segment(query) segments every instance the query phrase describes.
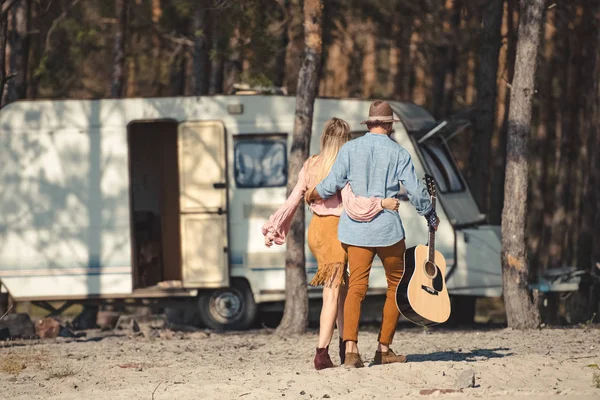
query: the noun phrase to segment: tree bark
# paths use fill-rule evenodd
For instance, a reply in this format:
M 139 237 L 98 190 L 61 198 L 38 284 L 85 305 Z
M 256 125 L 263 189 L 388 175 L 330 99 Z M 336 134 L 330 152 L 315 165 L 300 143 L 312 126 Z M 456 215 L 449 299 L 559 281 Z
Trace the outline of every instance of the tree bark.
M 504 203 L 502 218 L 502 257 L 504 300 L 509 327 L 521 329 L 537 328 L 541 322 L 536 300 L 531 295 L 528 288 L 528 273 L 526 230 L 528 175 L 528 148 L 531 125 L 532 102 L 535 89 L 534 78 L 537 65 L 537 58 L 543 20 L 543 11 L 545 0 L 521 0 L 521 9 L 514 78 L 512 85 L 508 122 L 507 162 L 506 169 Z
M 111 97 L 115 98 L 119 98 L 123 96 L 124 89 L 125 63 L 125 50 L 127 21 L 127 0 L 115 0 L 116 22 L 117 20 L 114 47 L 114 60 L 112 81 L 111 90 Z
M 26 97 L 27 87 L 27 76 L 29 48 L 29 13 L 30 7 L 29 0 L 21 0 L 13 5 L 11 12 L 11 24 L 8 36 L 8 44 L 10 48 L 9 73 L 12 77 L 8 82 L 8 88 L 5 102 L 9 103 Z
M 275 58 L 275 70 L 274 87 L 283 87 L 285 82 L 286 62 L 287 49 L 289 41 L 288 30 L 290 17 L 289 14 L 289 0 L 278 0 L 281 11 L 281 24 Z
M 161 57 L 162 43 L 159 35 L 160 29 L 160 20 L 162 16 L 162 9 L 161 0 L 152 0 L 151 13 L 151 17 L 153 26 L 152 31 L 152 41 L 153 73 L 152 81 L 155 96 L 159 96 L 162 94 L 163 88 L 161 77 L 162 62 Z
M 221 23 L 220 24 L 217 18 L 213 18 L 212 25 L 212 32 L 211 36 L 213 53 L 211 60 L 210 82 L 209 93 L 212 94 L 218 94 L 223 93 L 224 75 L 225 62 L 224 60 L 226 49 L 226 44 L 227 38 Z
M 591 240 L 592 246 L 592 268 L 595 268 L 596 263 L 600 263 L 600 246 L 596 245 L 600 242 L 600 156 L 597 151 L 600 147 L 600 29 L 597 28 L 597 42 L 595 48 L 595 58 L 596 58 L 594 71 L 593 90 L 594 100 L 592 125 L 594 129 L 590 133 L 593 139 L 589 141 L 596 144 L 590 149 L 596 149 L 596 151 L 592 151 L 593 159 L 592 167 L 590 173 L 593 174 L 595 183 L 594 187 L 595 207 L 595 213 L 593 233 Z M 600 4 L 598 4 L 597 13 L 600 13 Z
M 304 55 L 298 81 L 294 129 L 289 165 L 287 192 L 289 196 L 297 182 L 297 176 L 309 154 L 315 97 L 317 93 L 319 81 L 318 76 L 322 47 L 322 13 L 323 5 L 322 0 L 304 0 L 304 32 L 305 44 Z M 308 319 L 308 299 L 305 260 L 305 218 L 303 203 L 298 209 L 293 220 L 287 243 L 286 260 L 286 299 L 283 318 L 277 330 L 277 334 L 285 336 L 304 333 Z
M 193 77 L 194 85 L 193 94 L 198 96 L 208 94 L 208 85 L 210 77 L 208 72 L 209 58 L 208 34 L 207 23 L 207 11 L 204 5 L 198 5 L 194 12 L 193 21 L 194 46 L 193 48 Z
M 4 94 L 4 89 L 6 82 L 7 77 L 6 74 L 6 49 L 8 29 L 8 15 L 11 9 L 17 1 L 15 0 L 0 0 L 0 103 L 2 103 L 2 99 Z
M 2 103 L 2 99 L 4 94 L 4 89 L 6 81 L 6 49 L 7 39 L 8 15 L 1 11 L 4 1 L 0 0 L 0 103 Z
M 501 28 L 504 5 L 504 0 L 490 0 L 483 8 L 479 50 L 479 59 L 476 82 L 477 92 L 477 98 L 473 140 L 471 144 L 469 165 L 470 169 L 471 190 L 481 211 L 487 213 L 489 209 L 488 205 L 491 159 L 491 143 L 494 130 L 494 119 L 496 108 L 498 60 L 500 48 L 502 43 L 501 36 Z
M 598 247 L 593 245 L 600 242 L 600 221 L 594 226 L 595 215 L 600 215 L 598 186 L 600 182 L 600 158 L 597 150 L 600 145 L 600 94 L 599 90 L 600 82 L 600 27 L 595 15 L 600 15 L 600 0 L 592 0 L 589 5 L 590 12 L 583 13 L 587 24 L 585 41 L 586 51 L 586 60 L 583 64 L 583 72 L 586 80 L 591 82 L 589 93 L 584 94 L 584 112 L 582 130 L 588 132 L 587 143 L 582 143 L 581 152 L 585 151 L 588 155 L 587 181 L 584 185 L 585 189 L 583 197 L 582 212 L 579 229 L 581 239 L 576 264 L 589 270 L 595 268 L 595 261 L 600 262 L 600 253 L 596 253 L 596 260 L 593 256 L 594 249 Z

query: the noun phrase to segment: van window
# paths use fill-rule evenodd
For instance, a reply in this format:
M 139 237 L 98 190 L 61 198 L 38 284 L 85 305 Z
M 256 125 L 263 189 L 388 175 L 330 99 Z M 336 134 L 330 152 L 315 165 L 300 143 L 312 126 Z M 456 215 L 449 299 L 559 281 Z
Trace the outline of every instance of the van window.
M 249 137 L 239 136 L 235 138 L 234 154 L 235 160 L 235 179 L 237 187 L 244 188 L 279 187 L 287 185 L 287 150 L 286 137 L 282 135 L 274 136 L 255 136 Z
M 431 170 L 437 186 L 441 193 L 462 192 L 465 188 L 456 166 L 449 152 L 447 147 L 441 140 L 432 138 L 421 144 L 424 156 Z

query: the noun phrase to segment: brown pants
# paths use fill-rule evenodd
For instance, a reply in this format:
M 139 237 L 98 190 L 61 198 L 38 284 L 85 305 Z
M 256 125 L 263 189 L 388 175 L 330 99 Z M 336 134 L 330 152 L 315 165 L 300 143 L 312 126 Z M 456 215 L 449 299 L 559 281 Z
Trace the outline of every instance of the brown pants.
M 378 341 L 385 345 L 391 345 L 400 313 L 396 305 L 395 291 L 404 271 L 404 261 L 405 243 L 404 239 L 392 246 L 371 248 L 344 245 L 347 251 L 350 271 L 348 291 L 344 307 L 344 327 L 343 340 L 358 342 L 358 328 L 362 302 L 367 292 L 370 271 L 375 254 L 381 259 L 385 270 L 388 288 L 386 294 L 386 299 L 383 311 L 382 321 Z

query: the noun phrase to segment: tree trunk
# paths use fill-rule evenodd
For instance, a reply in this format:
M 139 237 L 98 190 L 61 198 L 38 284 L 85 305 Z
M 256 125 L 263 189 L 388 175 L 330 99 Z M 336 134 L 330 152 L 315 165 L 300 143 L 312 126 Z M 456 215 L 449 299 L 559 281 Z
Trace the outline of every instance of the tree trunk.
M 489 222 L 496 225 L 500 225 L 504 199 L 504 190 L 506 155 L 506 151 L 508 116 L 508 111 L 510 96 L 510 89 L 505 88 L 506 92 L 502 101 L 502 107 L 498 107 L 502 112 L 497 115 L 497 119 L 503 122 L 497 122 L 498 136 L 499 136 L 497 150 L 494 155 L 494 170 L 492 178 L 492 186 L 490 192 L 490 203 Z M 514 68 L 516 52 L 516 39 L 517 31 L 515 27 L 513 15 L 515 11 L 517 0 L 506 0 L 507 16 L 507 30 L 506 34 L 508 37 L 507 43 L 506 58 L 507 82 L 512 82 L 514 73 Z M 506 86 L 505 81 L 500 84 Z
M 508 125 L 507 159 L 505 185 L 505 200 L 502 218 L 502 258 L 504 299 L 509 327 L 520 329 L 537 328 L 541 322 L 536 300 L 530 294 L 528 287 L 528 272 L 526 230 L 528 175 L 528 145 L 531 128 L 531 114 L 534 91 L 534 78 L 537 65 L 538 48 L 540 40 L 545 0 L 521 0 L 521 9 L 514 78 L 511 92 Z
M 560 111 L 562 116 L 560 125 L 557 130 L 557 137 L 555 143 L 555 162 L 554 202 L 552 213 L 552 230 L 549 249 L 549 268 L 555 268 L 561 266 L 564 260 L 565 250 L 564 242 L 568 231 L 566 222 L 568 198 L 574 195 L 573 190 L 567 190 L 572 166 L 572 150 L 574 143 L 574 138 L 579 132 L 574 125 L 578 122 L 572 118 L 574 110 L 577 105 L 574 96 L 574 69 L 578 66 L 573 61 L 577 50 L 573 47 L 572 30 L 569 26 L 572 15 L 569 8 L 568 12 L 563 11 L 557 20 L 557 36 L 562 45 L 557 49 L 560 62 L 560 81 L 561 94 L 560 98 L 561 104 Z
M 153 75 L 151 82 L 153 83 L 154 95 L 159 96 L 162 94 L 163 88 L 161 77 L 162 62 L 161 57 L 162 43 L 159 35 L 160 29 L 160 20 L 162 16 L 162 11 L 161 0 L 152 0 L 151 12 L 153 28 L 152 29 L 152 56 L 154 65 L 153 66 Z
M 278 0 L 281 11 L 281 26 L 279 34 L 275 58 L 275 70 L 274 87 L 283 87 L 285 82 L 286 62 L 287 49 L 289 41 L 288 30 L 290 17 L 289 14 L 289 0 Z
M 181 96 L 185 94 L 186 80 L 186 54 L 184 45 L 180 44 L 173 53 L 172 58 L 170 69 L 170 94 L 173 96 Z
M 125 65 L 125 50 L 127 22 L 127 0 L 115 0 L 116 16 L 116 29 L 114 47 L 114 60 L 112 81 L 111 90 L 111 97 L 115 98 L 119 98 L 123 96 L 124 87 Z
M 292 147 L 290 155 L 287 190 L 288 196 L 297 183 L 297 176 L 309 154 L 315 97 L 317 93 L 319 81 L 318 76 L 322 47 L 322 13 L 323 5 L 322 0 L 304 0 L 304 27 L 305 47 L 303 60 L 299 75 Z M 283 318 L 277 330 L 277 334 L 285 336 L 304 333 L 308 319 L 308 299 L 305 260 L 305 218 L 303 203 L 298 209 L 292 222 L 292 227 L 287 241 L 286 262 L 286 300 Z
M 476 82 L 477 90 L 477 97 L 474 132 L 473 139 L 471 144 L 469 165 L 470 169 L 471 190 L 482 212 L 487 213 L 489 209 L 488 205 L 491 159 L 491 143 L 494 130 L 494 119 L 496 108 L 497 77 L 499 52 L 502 43 L 501 34 L 501 28 L 504 5 L 504 0 L 490 0 L 483 9 L 479 46 L 479 59 Z
M 15 4 L 17 0 L 0 0 L 0 104 L 2 104 L 2 100 L 4 93 L 4 89 L 6 82 L 6 49 L 8 29 L 8 15 L 11 9 Z
M 29 41 L 29 11 L 30 7 L 29 0 L 21 0 L 14 4 L 11 14 L 11 24 L 8 35 L 8 44 L 10 48 L 9 73 L 12 77 L 8 82 L 8 88 L 5 102 L 9 103 L 26 97 L 27 85 L 27 71 L 28 67 Z
M 0 0 L 0 103 L 2 103 L 3 94 L 6 81 L 6 71 L 5 67 L 6 63 L 6 51 L 7 35 L 8 15 L 2 12 L 2 8 L 4 4 L 4 0 Z
M 580 153 L 587 152 L 588 156 L 588 167 L 584 168 L 587 172 L 587 180 L 584 185 L 585 189 L 583 199 L 580 223 L 580 235 L 581 239 L 576 264 L 586 269 L 595 268 L 594 260 L 592 256 L 594 245 L 600 237 L 593 238 L 600 228 L 598 224 L 594 230 L 594 221 L 596 213 L 600 213 L 600 209 L 598 209 L 596 188 L 600 183 L 600 158 L 597 150 L 600 145 L 600 116 L 598 108 L 600 104 L 600 95 L 598 91 L 600 80 L 600 30 L 595 15 L 600 15 L 600 0 L 594 0 L 589 8 L 591 12 L 584 13 L 587 25 L 585 41 L 586 51 L 586 60 L 583 67 L 584 78 L 591 82 L 589 92 L 583 95 L 584 109 L 582 130 L 588 133 L 587 143 L 582 143 Z M 596 261 L 600 262 L 600 257 Z
M 197 96 L 208 94 L 208 83 L 210 78 L 208 73 L 209 55 L 207 20 L 207 11 L 203 5 L 198 5 L 194 12 L 193 21 L 194 46 L 193 48 L 193 75 L 194 87 L 193 94 Z
M 210 85 L 209 90 L 209 94 L 219 94 L 223 93 L 224 75 L 224 58 L 226 50 L 225 46 L 226 42 L 226 37 L 221 23 L 219 23 L 217 18 L 213 18 L 212 25 L 212 32 L 211 36 L 213 52 L 211 60 Z
M 596 143 L 590 148 L 597 150 L 592 152 L 594 161 L 590 173 L 593 174 L 595 182 L 594 188 L 595 206 L 595 213 L 593 235 L 591 239 L 592 247 L 592 268 L 596 267 L 596 263 L 600 263 L 600 246 L 597 245 L 600 243 L 600 156 L 597 151 L 600 147 L 600 29 L 597 28 L 597 43 L 595 47 L 595 55 L 596 59 L 595 64 L 593 84 L 593 92 L 594 100 L 592 125 L 594 130 L 590 133 Z M 596 11 L 600 13 L 600 3 Z

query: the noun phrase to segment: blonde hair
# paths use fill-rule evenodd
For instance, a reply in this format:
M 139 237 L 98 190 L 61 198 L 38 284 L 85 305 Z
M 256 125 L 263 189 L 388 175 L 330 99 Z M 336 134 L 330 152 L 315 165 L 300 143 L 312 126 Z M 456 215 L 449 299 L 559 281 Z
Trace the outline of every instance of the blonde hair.
M 329 173 L 342 146 L 350 140 L 350 128 L 347 122 L 339 118 L 332 118 L 325 123 L 324 130 L 321 136 L 320 143 L 320 153 L 313 157 L 313 161 L 318 161 L 318 163 L 312 163 L 315 167 L 310 170 L 311 177 L 310 181 L 317 184 L 325 178 Z

